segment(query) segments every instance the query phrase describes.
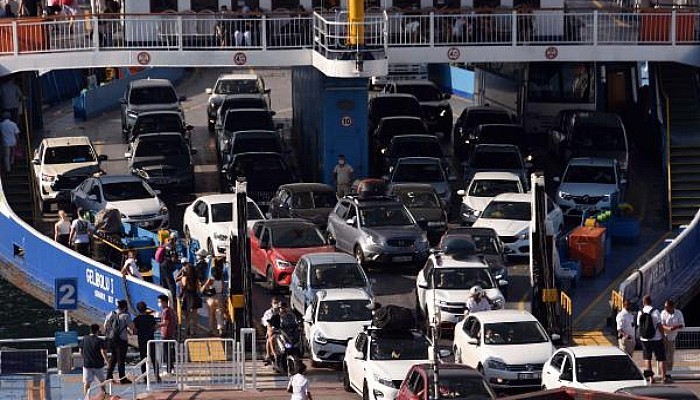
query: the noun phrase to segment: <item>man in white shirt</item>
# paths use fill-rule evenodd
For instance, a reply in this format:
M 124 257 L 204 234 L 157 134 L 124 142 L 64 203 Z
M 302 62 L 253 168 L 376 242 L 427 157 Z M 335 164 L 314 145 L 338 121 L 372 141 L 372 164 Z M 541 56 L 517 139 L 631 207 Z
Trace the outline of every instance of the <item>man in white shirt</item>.
M 2 119 L 0 122 L 0 134 L 3 150 L 4 171 L 7 173 L 11 172 L 12 167 L 14 163 L 14 149 L 17 144 L 20 131 L 16 123 L 10 119 L 10 111 L 2 111 Z
M 616 315 L 616 320 L 619 348 L 627 353 L 631 357 L 633 354 L 635 346 L 635 336 L 634 315 L 630 311 L 631 304 L 630 304 L 629 300 L 624 300 L 622 310 Z
M 473 286 L 470 290 L 470 296 L 466 303 L 466 307 L 465 314 L 478 312 L 491 310 L 491 306 L 490 302 L 486 296 L 485 296 L 481 287 L 477 285 L 478 286 Z
M 274 353 L 272 348 L 273 344 L 273 331 L 270 326 L 269 322 L 275 314 L 279 313 L 281 303 L 279 298 L 273 297 L 271 301 L 271 307 L 265 311 L 261 319 L 262 325 L 265 329 L 267 337 L 266 344 L 266 356 L 264 362 L 267 364 L 271 363 L 271 358 Z
M 137 250 L 129 250 L 128 254 L 128 258 L 127 258 L 123 267 L 121 271 L 123 275 L 131 275 L 139 279 L 143 279 L 138 267 L 137 258 Z
M 681 311 L 676 309 L 673 300 L 667 300 L 664 305 L 664 309 L 660 314 L 661 319 L 665 335 L 665 339 L 664 344 L 666 356 L 666 369 L 667 373 L 673 370 L 676 338 L 680 329 L 685 327 L 684 317 Z M 666 375 L 665 377 L 667 381 L 671 381 L 670 375 Z
M 664 334 L 659 311 L 652 306 L 652 301 L 650 295 L 645 295 L 642 302 L 643 306 L 642 310 L 638 313 L 637 324 L 640 330 L 640 338 L 643 350 L 643 358 L 645 370 L 644 375 L 652 381 L 654 374 L 651 367 L 651 359 L 653 353 L 658 363 L 659 369 L 659 373 L 664 380 L 666 380 L 665 357 L 665 350 L 663 342 Z M 651 325 L 651 334 L 647 333 L 645 329 L 647 319 Z M 651 320 L 648 319 L 650 315 Z

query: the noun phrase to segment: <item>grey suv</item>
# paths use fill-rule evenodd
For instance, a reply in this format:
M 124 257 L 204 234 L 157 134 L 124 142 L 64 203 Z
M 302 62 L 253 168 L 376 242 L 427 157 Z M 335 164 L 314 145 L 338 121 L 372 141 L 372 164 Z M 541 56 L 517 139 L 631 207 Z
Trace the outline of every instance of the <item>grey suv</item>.
M 130 82 L 126 90 L 124 97 L 120 99 L 122 128 L 124 138 L 127 139 L 131 129 L 140 113 L 151 111 L 176 111 L 180 113 L 182 120 L 184 120 L 184 112 L 182 108 L 181 101 L 185 100 L 185 96 L 178 96 L 172 83 L 166 79 L 141 79 Z
M 340 200 L 328 217 L 328 236 L 336 241 L 336 248 L 354 255 L 360 264 L 364 266 L 370 263 L 412 263 L 422 265 L 427 258 L 429 249 L 429 242 L 424 230 L 416 221 L 404 205 L 390 197 L 372 197 L 368 198 L 352 197 L 346 197 Z

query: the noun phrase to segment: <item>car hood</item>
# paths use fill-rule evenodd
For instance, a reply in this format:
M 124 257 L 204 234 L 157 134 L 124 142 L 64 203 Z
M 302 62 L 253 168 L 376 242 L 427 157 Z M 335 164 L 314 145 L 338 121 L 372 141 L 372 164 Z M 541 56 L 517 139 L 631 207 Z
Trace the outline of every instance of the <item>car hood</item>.
M 525 364 L 532 364 L 541 366 L 552 356 L 554 349 L 550 341 L 541 343 L 514 345 L 482 345 L 484 358 L 496 358 L 510 365 Z
M 448 302 L 461 303 L 466 303 L 469 297 L 469 289 L 436 289 L 435 292 L 436 300 L 440 300 Z M 492 288 L 490 289 L 484 289 L 485 294 L 489 299 L 493 301 L 501 299 L 501 301 L 503 297 L 499 289 Z
M 365 228 L 366 232 L 374 236 L 386 239 L 391 238 L 398 236 L 402 236 L 419 237 L 423 232 L 418 226 L 410 225 L 404 226 L 393 226 L 379 227 Z
M 494 197 L 480 197 L 464 196 L 464 203 L 474 210 L 483 211 L 489 203 Z
M 152 111 L 179 111 L 180 107 L 178 103 L 173 103 L 165 104 L 159 103 L 161 104 L 154 104 L 130 105 L 129 109 L 138 113 Z
M 586 195 L 590 197 L 598 197 L 611 194 L 617 191 L 617 186 L 613 184 L 601 184 L 579 183 L 565 183 L 560 184 L 559 190 L 563 191 L 575 196 L 582 196 Z
M 499 236 L 513 236 L 528 228 L 529 226 L 529 221 L 520 221 L 497 219 L 491 219 L 479 218 L 473 225 L 473 227 L 485 227 L 494 229 Z
M 411 367 L 416 364 L 425 363 L 429 361 L 427 360 L 397 360 L 373 361 L 367 364 L 371 369 L 370 373 L 375 373 L 385 379 L 389 379 L 393 381 L 402 381 Z
M 213 234 L 215 233 L 230 236 L 231 232 L 234 227 L 232 222 L 218 222 L 209 224 L 209 231 Z M 252 230 L 253 225 L 260 220 L 247 220 L 247 228 Z
M 316 330 L 321 332 L 325 337 L 336 340 L 349 340 L 353 338 L 358 334 L 364 330 L 364 327 L 370 325 L 372 321 L 353 321 L 349 322 L 316 322 L 315 326 Z
M 293 217 L 298 218 L 302 218 L 310 221 L 317 225 L 321 225 L 325 226 L 329 215 L 332 210 L 331 208 L 316 208 L 314 209 L 295 209 L 290 212 Z
M 165 171 L 176 170 L 173 172 L 184 171 L 189 172 L 190 161 L 189 158 L 183 157 L 149 157 L 147 158 L 139 158 L 133 160 L 132 167 L 137 169 L 141 169 L 148 172 L 156 172 L 161 170 Z
M 300 257 L 306 254 L 310 254 L 327 252 L 331 252 L 335 251 L 333 246 L 325 245 L 323 246 L 310 247 L 300 248 L 275 248 L 275 250 L 278 254 L 281 257 L 285 260 L 294 263 L 298 261 Z
M 640 379 L 638 380 L 610 381 L 592 382 L 580 383 L 584 388 L 603 392 L 612 393 L 619 389 L 626 387 L 641 386 L 648 385 L 644 379 Z
M 443 100 L 437 100 L 435 101 L 423 101 L 419 102 L 420 105 L 422 109 L 428 109 L 441 108 L 446 108 L 450 106 L 450 102 Z
M 69 176 L 89 176 L 99 171 L 100 170 L 99 165 L 95 160 L 91 162 L 63 164 L 43 164 L 42 170 L 44 174 L 56 177 L 60 175 Z
M 153 198 L 121 201 L 109 202 L 106 204 L 106 208 L 116 208 L 121 213 L 130 217 L 148 214 L 158 214 L 161 208 L 161 204 L 158 197 Z
M 441 221 L 443 217 L 443 213 L 442 209 L 430 208 L 411 208 L 409 210 L 416 220 L 424 219 L 430 222 L 437 221 Z

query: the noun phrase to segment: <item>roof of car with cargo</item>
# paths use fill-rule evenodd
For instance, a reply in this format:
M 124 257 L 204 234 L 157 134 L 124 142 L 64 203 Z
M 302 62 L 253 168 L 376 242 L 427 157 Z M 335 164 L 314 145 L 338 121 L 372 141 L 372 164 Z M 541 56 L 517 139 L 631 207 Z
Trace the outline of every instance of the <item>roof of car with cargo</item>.
M 365 290 L 358 288 L 335 288 L 333 289 L 323 289 L 318 291 L 317 295 L 321 301 L 353 300 L 371 300 L 371 296 L 367 294 Z
M 153 79 L 149 78 L 147 79 L 141 79 L 130 82 L 131 88 L 149 87 L 164 86 L 168 86 L 173 87 L 172 83 L 166 79 Z
M 291 183 L 289 184 L 280 185 L 278 189 L 283 189 L 292 192 L 335 192 L 335 189 L 329 185 L 321 183 Z
M 427 192 L 436 193 L 432 185 L 425 183 L 395 183 L 390 186 L 390 191 L 395 192 Z
M 61 146 L 84 145 L 90 145 L 91 143 L 87 136 L 74 136 L 70 137 L 64 137 L 44 138 L 43 141 L 47 147 Z
M 317 253 L 307 254 L 301 257 L 306 259 L 312 264 L 335 263 L 345 262 L 352 263 L 356 263 L 355 257 L 346 253 L 334 252 L 324 252 L 322 253 Z
M 217 80 L 253 80 L 258 79 L 258 75 L 254 74 L 248 74 L 232 73 L 229 73 L 225 74 L 220 74 Z

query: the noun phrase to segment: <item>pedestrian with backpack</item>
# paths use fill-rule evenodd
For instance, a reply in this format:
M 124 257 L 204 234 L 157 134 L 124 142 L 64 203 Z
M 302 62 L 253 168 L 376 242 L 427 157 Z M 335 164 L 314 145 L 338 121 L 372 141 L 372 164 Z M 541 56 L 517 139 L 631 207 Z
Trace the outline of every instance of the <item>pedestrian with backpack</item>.
M 118 300 L 117 304 L 118 308 L 108 314 L 104 324 L 105 331 L 105 335 L 111 355 L 108 366 L 107 379 L 113 380 L 113 373 L 116 365 L 118 372 L 118 378 L 115 382 L 123 384 L 128 384 L 132 382 L 126 377 L 125 366 L 126 357 L 128 346 L 128 336 L 129 332 L 134 333 L 135 329 L 134 324 L 129 313 L 128 313 L 126 300 Z
M 85 216 L 83 208 L 77 208 L 77 218 L 72 221 L 70 232 L 70 237 L 69 241 L 75 251 L 85 256 L 89 256 L 90 244 L 90 235 L 93 230 L 93 227 L 91 223 Z
M 649 378 L 650 382 L 653 382 L 654 374 L 651 367 L 651 363 L 652 355 L 654 355 L 658 364 L 658 371 L 665 383 L 668 383 L 665 367 L 665 350 L 663 341 L 664 337 L 663 327 L 659 311 L 653 307 L 650 295 L 644 295 L 642 302 L 643 307 L 637 318 L 637 324 L 639 328 L 639 334 L 643 350 L 644 372 L 645 378 Z

